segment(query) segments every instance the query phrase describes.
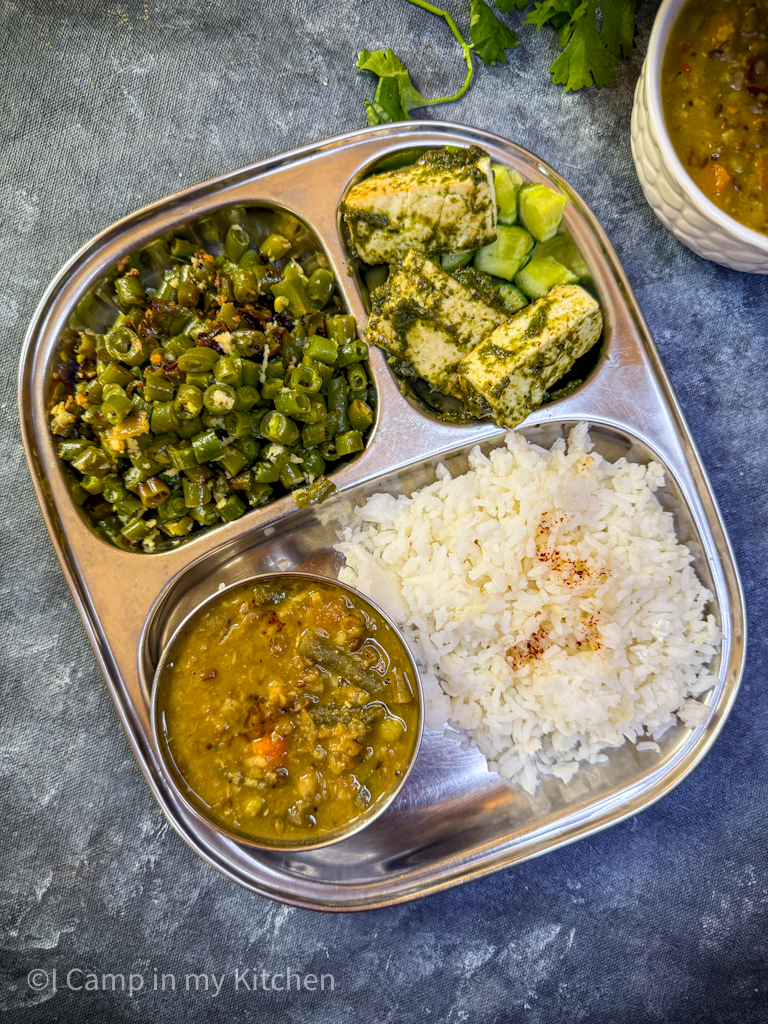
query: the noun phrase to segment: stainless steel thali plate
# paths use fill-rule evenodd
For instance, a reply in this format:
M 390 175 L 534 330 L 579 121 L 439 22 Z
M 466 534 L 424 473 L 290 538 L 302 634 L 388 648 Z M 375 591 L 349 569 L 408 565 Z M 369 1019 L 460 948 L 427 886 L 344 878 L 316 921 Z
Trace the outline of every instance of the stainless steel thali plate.
M 298 907 L 343 911 L 385 906 L 433 893 L 552 850 L 638 813 L 670 791 L 702 760 L 721 730 L 737 694 L 745 655 L 745 605 L 730 545 L 705 472 L 632 290 L 607 238 L 583 202 L 553 169 L 519 146 L 481 130 L 447 123 L 410 122 L 351 133 L 278 156 L 181 192 L 129 216 L 92 240 L 67 264 L 47 291 L 30 326 L 21 360 L 19 394 L 22 430 L 30 468 L 46 523 L 127 736 L 153 792 L 176 830 L 210 865 L 251 890 Z M 109 267 L 156 236 L 226 205 L 255 204 L 284 208 L 304 221 L 321 242 L 349 309 L 363 328 L 367 318 L 362 292 L 348 261 L 339 226 L 338 204 L 348 187 L 379 159 L 397 149 L 477 144 L 530 180 L 547 181 L 567 194 L 566 223 L 589 267 L 606 317 L 605 340 L 598 368 L 574 395 L 536 411 L 520 428 L 528 438 L 547 445 L 581 419 L 590 422 L 597 449 L 608 458 L 658 459 L 666 468 L 667 484 L 659 499 L 674 513 L 678 536 L 693 550 L 695 569 L 714 596 L 711 608 L 723 634 L 708 722 L 693 731 L 678 725 L 663 737 L 660 756 L 627 746 L 610 752 L 608 763 L 583 767 L 569 785 L 546 779 L 534 799 L 487 772 L 483 757 L 438 733 L 426 733 L 417 763 L 399 799 L 371 827 L 333 847 L 310 852 L 259 852 L 215 833 L 175 800 L 152 749 L 149 689 L 160 651 L 180 621 L 219 587 L 259 573 L 297 568 L 334 575 L 339 566 L 330 548 L 364 496 L 379 490 L 408 493 L 433 479 L 439 461 L 460 472 L 475 443 L 488 449 L 502 443 L 505 431 L 493 426 L 450 426 L 430 419 L 401 395 L 380 351 L 371 350 L 371 365 L 379 395 L 379 414 L 371 442 L 359 459 L 333 476 L 341 493 L 321 506 L 298 511 L 287 497 L 172 550 L 155 554 L 124 552 L 102 541 L 80 515 L 67 490 L 48 430 L 45 397 L 59 337 L 76 303 Z

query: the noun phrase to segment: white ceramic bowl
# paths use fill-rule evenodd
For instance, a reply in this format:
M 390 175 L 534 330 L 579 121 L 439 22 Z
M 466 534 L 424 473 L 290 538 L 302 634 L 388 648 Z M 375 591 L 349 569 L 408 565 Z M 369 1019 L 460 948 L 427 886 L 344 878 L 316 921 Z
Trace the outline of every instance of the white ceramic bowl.
M 647 55 L 636 89 L 631 125 L 632 152 L 638 176 L 646 198 L 659 219 L 685 246 L 704 258 L 735 270 L 768 275 L 768 236 L 744 226 L 725 213 L 704 195 L 689 176 L 677 155 L 668 134 L 662 111 L 661 96 L 661 68 L 669 35 L 680 12 L 689 0 L 664 0 L 659 10 L 651 33 Z

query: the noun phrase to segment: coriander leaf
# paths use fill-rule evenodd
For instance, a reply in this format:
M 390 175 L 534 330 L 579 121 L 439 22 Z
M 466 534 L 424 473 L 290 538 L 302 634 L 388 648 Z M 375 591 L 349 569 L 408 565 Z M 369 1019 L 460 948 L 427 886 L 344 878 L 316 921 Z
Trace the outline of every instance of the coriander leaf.
M 408 119 L 407 109 L 402 98 L 403 89 L 407 86 L 414 93 L 406 67 L 390 48 L 386 51 L 379 50 L 374 52 L 363 50 L 358 56 L 357 67 L 358 71 L 369 71 L 379 77 L 375 97 L 373 103 L 366 103 L 366 110 L 369 120 L 373 124 L 386 123 Z
M 359 53 L 356 65 L 358 71 L 368 71 L 379 78 L 374 101 L 366 101 L 365 106 L 369 122 L 373 125 L 408 119 L 408 110 L 457 100 L 467 91 L 473 75 L 471 49 L 459 32 L 450 14 L 424 0 L 408 0 L 413 4 L 445 19 L 454 36 L 460 44 L 467 69 L 465 81 L 455 95 L 427 99 L 413 85 L 406 67 L 391 49 L 370 52 L 366 48 Z
M 534 25 L 537 33 L 545 24 L 550 23 L 559 32 L 559 46 L 564 47 L 569 40 L 572 31 L 577 21 L 583 17 L 589 5 L 589 0 L 545 0 L 541 3 L 537 3 L 526 19 L 526 23 Z
M 602 18 L 602 26 L 600 34 L 600 38 L 610 52 L 617 58 L 621 55 L 627 57 L 631 56 L 634 42 L 635 14 L 637 4 L 636 0 L 600 0 L 600 7 Z
M 380 105 L 366 100 L 365 105 L 366 113 L 371 126 L 376 126 L 385 123 L 389 123 L 389 117 Z
M 576 91 L 594 84 L 600 87 L 608 87 L 614 82 L 616 58 L 601 39 L 597 24 L 597 0 L 588 0 L 585 12 L 575 24 L 565 47 L 550 67 L 554 83 L 564 85 L 565 91 Z
M 406 85 L 412 90 L 409 76 L 405 66 L 391 49 L 372 53 L 364 49 L 358 56 L 357 70 L 367 70 L 377 75 L 379 79 L 373 105 L 379 120 L 370 123 L 386 123 L 408 119 L 407 110 L 403 103 L 402 92 Z M 372 112 L 365 106 L 370 121 Z
M 499 20 L 488 5 L 482 0 L 470 0 L 470 32 L 474 50 L 487 66 L 506 61 L 506 50 L 516 47 L 519 43 L 519 37 L 505 23 Z
M 398 121 L 408 119 L 407 111 L 403 104 L 401 97 L 401 83 L 396 77 L 379 79 L 374 99 L 374 104 L 386 113 L 388 121 Z
M 401 75 L 408 76 L 407 68 L 391 49 L 385 51 L 379 50 L 372 53 L 365 48 L 358 55 L 356 66 L 359 71 L 367 70 L 382 78 L 391 77 L 396 78 Z
M 503 13 L 510 14 L 516 11 L 523 11 L 530 1 L 531 0 L 495 0 L 495 7 Z

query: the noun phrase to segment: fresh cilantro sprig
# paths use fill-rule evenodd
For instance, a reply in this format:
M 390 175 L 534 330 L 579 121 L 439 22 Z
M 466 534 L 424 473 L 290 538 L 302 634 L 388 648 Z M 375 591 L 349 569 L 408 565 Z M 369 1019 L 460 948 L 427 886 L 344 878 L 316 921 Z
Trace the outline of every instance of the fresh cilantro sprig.
M 607 87 L 614 82 L 618 56 L 630 56 L 633 48 L 634 24 L 637 0 L 545 0 L 537 3 L 526 19 L 526 23 L 534 25 L 537 33 L 548 22 L 557 30 L 561 52 L 550 67 L 554 83 L 563 85 L 566 92 L 590 86 Z M 598 26 L 598 8 L 600 13 L 600 26 Z
M 484 0 L 470 0 L 470 32 L 473 48 L 486 66 L 506 61 L 506 50 L 519 46 L 519 36 L 496 16 Z M 506 0 L 500 0 L 503 5 Z
M 472 80 L 474 69 L 472 58 L 473 47 L 486 65 L 505 60 L 505 49 L 518 45 L 518 37 L 495 16 L 484 0 L 470 0 L 472 44 L 465 42 L 450 13 L 424 0 L 407 0 L 412 4 L 444 19 L 461 48 L 467 69 L 464 83 L 454 95 L 431 98 L 424 97 L 413 85 L 406 67 L 391 49 L 374 51 L 363 50 L 359 53 L 356 65 L 358 71 L 369 71 L 379 78 L 374 101 L 366 101 L 366 112 L 372 125 L 408 119 L 408 112 L 412 109 L 458 100 L 467 90 Z
M 409 74 L 404 64 L 390 49 L 371 52 L 365 49 L 359 53 L 356 65 L 358 71 L 368 71 L 379 77 L 376 93 L 373 102 L 366 101 L 366 111 L 371 125 L 409 119 L 408 110 L 457 100 L 467 91 L 473 76 L 473 66 L 470 46 L 464 40 L 449 13 L 424 0 L 407 0 L 412 3 L 444 19 L 461 47 L 467 67 L 467 71 L 464 83 L 454 95 L 427 99 L 412 85 Z
M 525 20 L 538 33 L 544 25 L 550 24 L 557 32 L 560 52 L 549 69 L 555 83 L 563 85 L 566 92 L 591 86 L 608 87 L 614 82 L 618 57 L 632 55 L 635 17 L 638 0 L 537 0 Z M 359 71 L 369 71 L 378 78 L 374 101 L 366 101 L 366 112 L 372 125 L 408 119 L 410 110 L 457 100 L 468 90 L 474 71 L 472 53 L 476 53 L 487 67 L 507 60 L 507 51 L 519 46 L 519 37 L 494 12 L 485 0 L 469 0 L 470 30 L 471 44 L 465 41 L 450 14 L 426 0 L 406 0 L 411 3 L 445 20 L 461 49 L 467 70 L 463 84 L 454 95 L 429 98 L 424 96 L 413 86 L 407 68 L 392 50 L 360 51 L 356 66 Z M 496 9 L 504 14 L 524 11 L 531 6 L 531 0 L 494 0 Z

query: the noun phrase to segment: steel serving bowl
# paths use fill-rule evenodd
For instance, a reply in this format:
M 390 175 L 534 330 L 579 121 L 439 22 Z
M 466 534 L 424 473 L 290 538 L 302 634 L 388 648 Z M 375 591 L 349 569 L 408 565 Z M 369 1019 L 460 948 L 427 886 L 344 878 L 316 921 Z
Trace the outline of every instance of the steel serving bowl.
M 686 171 L 675 150 L 669 135 L 663 114 L 661 98 L 661 69 L 669 36 L 680 13 L 689 0 L 664 0 L 658 12 L 650 37 L 648 51 L 636 89 L 631 124 L 631 147 L 637 173 L 646 198 L 659 219 L 684 245 L 703 258 L 738 271 L 768 274 L 768 236 L 745 226 L 723 211 L 700 190 Z
M 192 815 L 203 821 L 220 835 L 259 850 L 308 851 L 331 845 L 356 834 L 380 817 L 395 800 L 405 784 L 418 754 L 423 730 L 424 706 L 422 687 L 418 669 L 409 649 L 398 628 L 380 607 L 352 587 L 322 574 L 292 571 L 254 575 L 218 590 L 195 607 L 179 625 L 164 648 L 157 666 L 153 682 L 151 712 L 152 736 L 156 753 L 161 764 L 167 784 Z M 373 802 L 367 810 L 343 826 L 307 841 L 269 840 L 251 835 L 244 831 L 224 828 L 210 813 L 203 799 L 189 786 L 174 759 L 169 743 L 159 699 L 163 688 L 163 673 L 176 642 L 185 627 L 211 604 L 233 589 L 266 581 L 276 582 L 297 579 L 318 583 L 327 588 L 334 588 L 352 595 L 366 609 L 374 611 L 390 628 L 408 662 L 415 682 L 418 717 L 415 740 L 406 765 L 397 782 L 388 793 Z

